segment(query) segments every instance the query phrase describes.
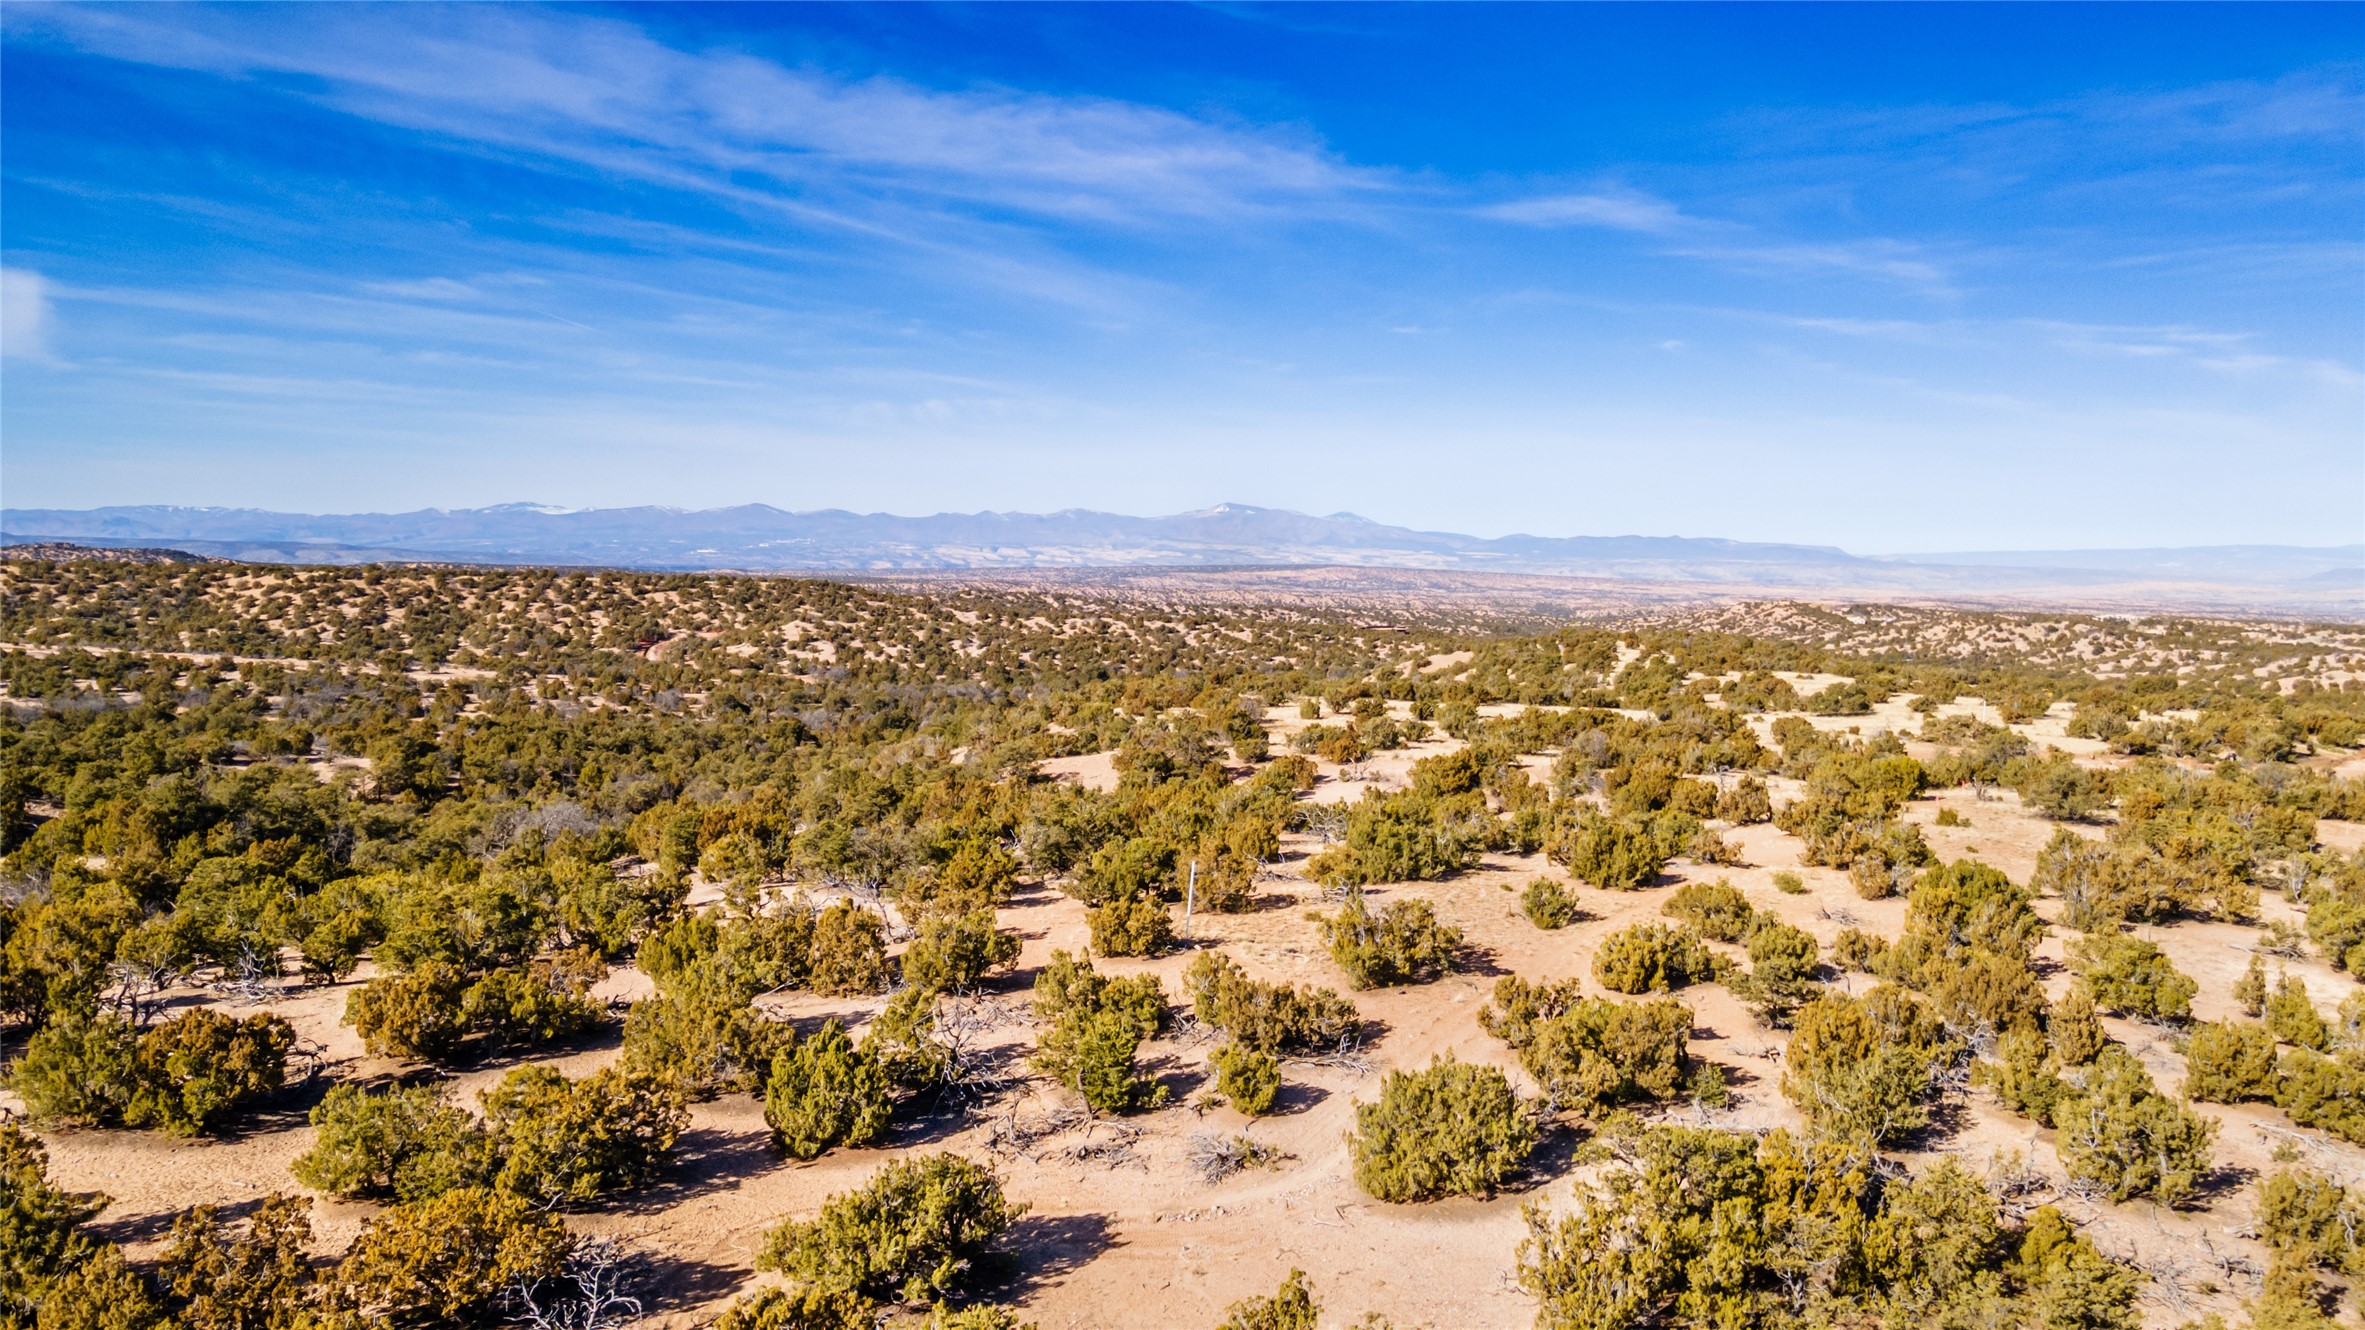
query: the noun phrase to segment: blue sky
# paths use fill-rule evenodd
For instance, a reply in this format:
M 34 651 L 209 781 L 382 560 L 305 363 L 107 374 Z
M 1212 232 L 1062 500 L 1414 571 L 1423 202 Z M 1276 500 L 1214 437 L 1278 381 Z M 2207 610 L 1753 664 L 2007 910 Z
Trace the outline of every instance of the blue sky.
M 160 502 L 350 511 L 509 502 L 1172 512 L 1230 499 L 1492 535 L 1674 533 L 1835 543 L 1858 551 L 2365 540 L 2365 9 L 2358 6 L 1620 6 L 9 7 L 0 18 L 0 501 L 14 507 Z

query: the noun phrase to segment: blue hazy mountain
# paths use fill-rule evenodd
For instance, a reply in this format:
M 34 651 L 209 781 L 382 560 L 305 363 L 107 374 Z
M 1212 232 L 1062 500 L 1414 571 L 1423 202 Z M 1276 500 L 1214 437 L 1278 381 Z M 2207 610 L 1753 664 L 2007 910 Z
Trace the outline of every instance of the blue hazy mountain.
M 1831 547 L 1667 535 L 1480 537 L 1381 524 L 1350 513 L 1315 515 L 1235 503 L 1153 518 L 1069 508 L 1052 513 L 948 513 L 914 516 L 829 510 L 793 512 L 762 504 L 699 510 L 655 506 L 585 509 L 515 503 L 479 508 L 325 515 L 233 508 L 150 506 L 0 510 L 0 537 L 8 541 L 179 548 L 200 554 L 257 561 L 338 563 L 408 560 L 765 571 L 874 571 L 1315 565 L 1599 577 L 1782 587 L 1838 586 L 1936 591 L 2130 583 L 2253 585 L 2340 592 L 2365 580 L 2365 547 L 2225 546 L 2162 549 L 1969 552 L 1866 556 Z

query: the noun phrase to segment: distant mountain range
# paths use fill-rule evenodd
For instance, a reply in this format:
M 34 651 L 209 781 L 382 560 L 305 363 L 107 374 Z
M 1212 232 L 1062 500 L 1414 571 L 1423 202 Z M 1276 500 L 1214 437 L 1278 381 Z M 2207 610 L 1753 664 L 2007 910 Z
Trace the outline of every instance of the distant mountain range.
M 650 569 L 912 573 L 1031 569 L 1268 567 L 1301 565 L 1440 570 L 1703 584 L 1801 592 L 1824 589 L 1917 594 L 2037 592 L 2044 588 L 2188 588 L 2207 601 L 2261 594 L 2273 602 L 2349 608 L 2365 603 L 2365 547 L 2223 546 L 2164 549 L 1973 552 L 1865 556 L 1830 547 L 1673 536 L 1478 537 L 1384 525 L 1346 512 L 1322 517 L 1234 503 L 1157 518 L 1072 509 L 1044 514 L 986 512 L 909 517 L 830 510 L 796 513 L 758 504 L 696 511 L 655 506 L 575 510 L 519 502 L 486 508 L 317 516 L 244 509 L 157 506 L 0 510 L 0 541 L 176 548 L 203 555 L 261 562 L 429 561 L 606 566 Z

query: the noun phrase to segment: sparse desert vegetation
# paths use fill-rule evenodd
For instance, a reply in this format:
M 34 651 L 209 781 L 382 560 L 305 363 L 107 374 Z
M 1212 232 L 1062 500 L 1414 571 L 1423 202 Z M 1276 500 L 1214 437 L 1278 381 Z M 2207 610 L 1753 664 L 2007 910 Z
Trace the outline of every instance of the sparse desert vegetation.
M 1294 606 L 989 586 L 910 592 L 777 578 L 438 568 L 16 562 L 0 564 L 0 1106 L 0 1325 L 1289 1326 L 2286 1326 L 2351 1315 L 2365 1169 L 2365 631 L 2339 626 L 1753 603 L 1507 636 L 1473 632 L 1466 609 L 1374 625 Z

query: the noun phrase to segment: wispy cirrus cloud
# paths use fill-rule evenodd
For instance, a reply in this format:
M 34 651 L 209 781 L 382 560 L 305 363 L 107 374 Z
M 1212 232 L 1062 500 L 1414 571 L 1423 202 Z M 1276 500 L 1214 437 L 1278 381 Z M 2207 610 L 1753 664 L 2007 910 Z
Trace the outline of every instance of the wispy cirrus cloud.
M 2297 357 L 2261 350 L 2259 336 L 2252 332 L 2228 332 L 2181 325 L 2111 325 L 2032 320 L 2025 325 L 2065 351 L 2138 360 L 2175 361 L 2220 374 L 2246 375 L 2268 372 L 2302 375 L 2330 386 L 2352 388 L 2365 382 L 2365 375 L 2351 366 L 2320 357 Z
M 1919 246 L 1887 238 L 1873 238 L 1868 240 L 1827 243 L 1744 243 L 1699 245 L 1670 249 L 1671 254 L 1719 262 L 1730 266 L 1766 271 L 1843 273 L 1864 276 L 1917 288 L 1933 294 L 1951 293 L 1952 281 L 1948 270 Z
M 861 225 L 859 202 L 894 200 L 917 207 L 976 206 L 1075 220 L 1138 224 L 1334 206 L 1386 183 L 1382 174 L 1349 166 L 1310 135 L 1282 128 L 1226 126 L 1140 103 L 992 88 L 939 92 L 887 77 L 848 79 L 728 50 L 680 51 L 624 23 L 547 12 L 466 6 L 449 9 L 321 9 L 292 24 L 278 10 L 53 8 L 9 15 L 12 38 L 56 42 L 119 60 L 244 77 L 277 78 L 286 91 L 374 120 L 507 152 L 529 152 L 598 171 L 795 211 L 811 219 Z
M 1679 207 L 1667 200 L 1635 189 L 1615 189 L 1592 192 L 1551 194 L 1494 204 L 1476 209 L 1479 216 L 1537 227 L 1587 226 L 1656 235 L 1663 235 L 1701 228 L 1703 222 L 1685 215 Z
M 1591 227 L 1662 239 L 1666 256 L 1713 262 L 1725 267 L 1758 272 L 1816 272 L 1850 274 L 1916 288 L 1928 293 L 1951 293 L 1952 282 L 1947 269 L 1918 246 L 1886 237 L 1808 243 L 1767 236 L 1758 228 L 1731 220 L 1693 215 L 1666 198 L 1626 186 L 1583 192 L 1545 194 L 1488 205 L 1475 210 L 1480 217 L 1539 228 Z
M 436 301 L 466 301 L 478 299 L 482 294 L 478 288 L 468 283 L 449 278 L 437 277 L 417 280 L 363 283 L 362 289 L 373 294 L 405 300 Z
M 2222 80 L 2156 91 L 2100 90 L 2044 100 L 1901 103 L 1874 107 L 1754 109 L 1727 127 L 1761 149 L 1789 154 L 1911 149 L 1920 154 L 2104 157 L 2117 159 L 2197 146 L 2293 143 L 2365 143 L 2365 69 L 2337 64 L 2260 80 Z

